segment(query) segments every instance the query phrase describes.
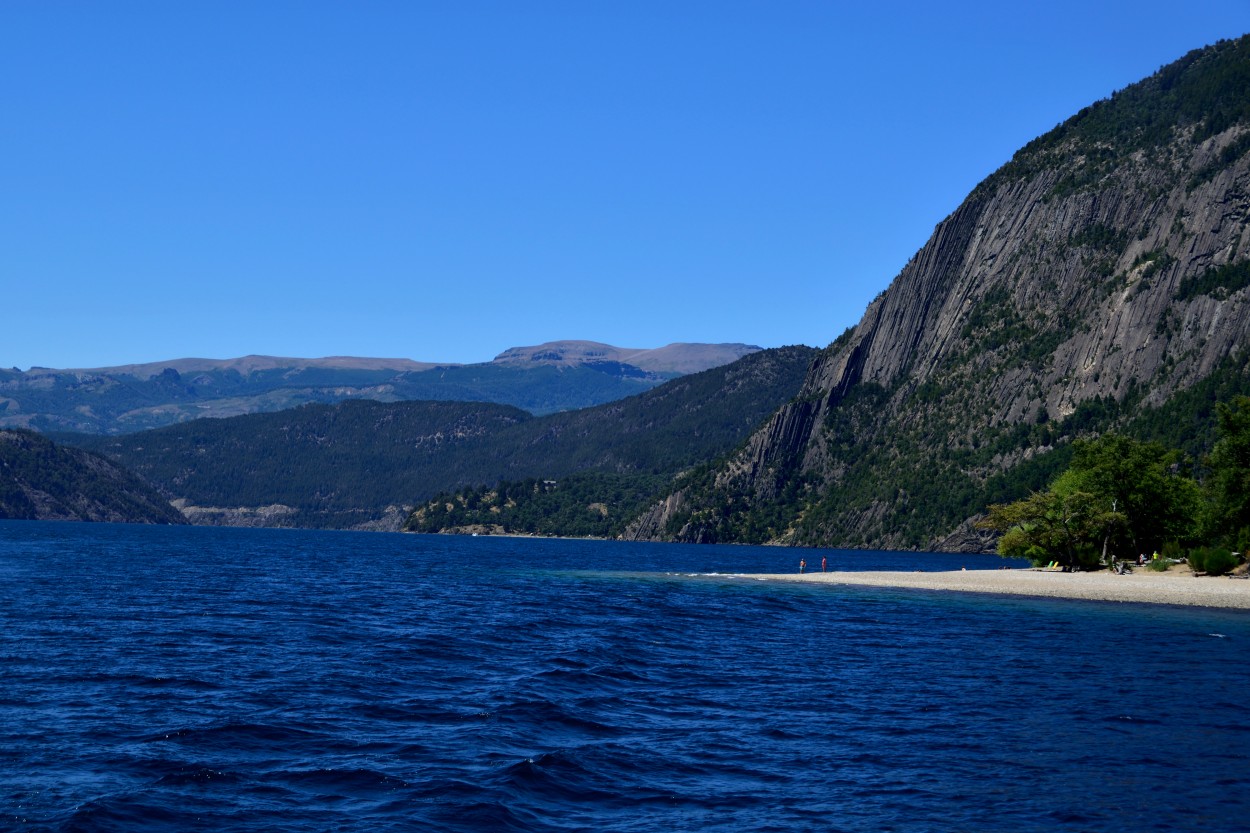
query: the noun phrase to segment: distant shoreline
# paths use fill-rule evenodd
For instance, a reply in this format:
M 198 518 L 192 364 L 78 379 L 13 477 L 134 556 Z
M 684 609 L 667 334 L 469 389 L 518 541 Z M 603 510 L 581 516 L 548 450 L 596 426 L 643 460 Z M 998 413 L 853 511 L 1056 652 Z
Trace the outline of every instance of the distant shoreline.
M 1141 569 L 1127 575 L 1117 575 L 1109 572 L 1081 573 L 1050 572 L 1027 568 L 1022 569 L 945 571 L 941 572 L 897 572 L 883 571 L 770 574 L 735 574 L 739 577 L 760 580 L 1000 594 L 1071 599 L 1177 605 L 1232 609 L 1250 609 L 1250 580 L 1221 577 L 1198 577 L 1186 571 L 1159 573 Z

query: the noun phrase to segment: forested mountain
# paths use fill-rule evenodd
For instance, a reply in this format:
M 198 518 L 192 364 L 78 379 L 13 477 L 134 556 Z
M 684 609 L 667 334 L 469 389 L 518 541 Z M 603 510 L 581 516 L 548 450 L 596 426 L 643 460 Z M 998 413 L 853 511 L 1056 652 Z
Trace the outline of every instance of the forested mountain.
M 786 405 L 730 460 L 693 471 L 628 529 L 627 537 L 688 541 L 729 541 L 907 548 L 982 548 L 966 522 L 991 502 L 1019 498 L 1066 465 L 1071 439 L 1112 429 L 1147 439 L 1171 439 L 1194 455 L 1209 447 L 1214 435 L 1214 400 L 1248 392 L 1247 355 L 1250 336 L 1250 40 L 1244 38 L 1193 52 L 1149 78 L 1085 109 L 1024 148 L 970 194 L 851 328 L 820 354 L 795 402 Z
M 760 348 L 743 344 L 672 344 L 658 349 L 632 349 L 585 341 L 563 341 L 507 350 L 490 362 L 473 364 L 433 364 L 408 360 L 343 357 L 309 359 L 251 356 L 228 360 L 184 359 L 118 367 L 81 370 L 56 370 L 43 368 L 0 370 L 0 426 L 26 427 L 46 432 L 127 433 L 196 419 L 278 411 L 310 403 L 332 403 L 355 398 L 387 402 L 425 400 L 507 403 L 536 414 L 587 407 L 633 395 L 685 374 L 724 365 Z
M 1250 239 L 1250 38 L 1195 51 L 1149 78 L 1090 106 L 1030 144 L 972 191 L 851 328 L 813 359 L 805 347 L 765 351 L 611 404 L 538 418 L 502 404 L 350 402 L 174 426 L 94 443 L 186 503 L 217 510 L 188 510 L 200 520 L 278 525 L 395 527 L 414 503 L 410 529 L 476 528 L 558 534 L 611 534 L 653 540 L 758 542 L 891 548 L 985 549 L 987 542 L 971 523 L 989 504 L 1014 500 L 1044 486 L 1072 459 L 1073 440 L 1112 431 L 1185 449 L 1200 470 L 1215 436 L 1215 404 L 1250 392 Z M 490 373 L 536 362 L 548 372 L 652 373 L 597 345 L 567 344 L 507 352 Z
M 0 519 L 97 521 L 172 524 L 186 523 L 185 518 L 149 486 L 116 464 L 95 454 L 78 449 L 60 447 L 40 435 L 22 429 L 0 429 Z
M 332 405 L 310 405 L 282 412 L 203 420 L 117 437 L 64 437 L 114 458 L 156 484 L 197 522 L 242 525 L 398 528 L 410 507 L 441 492 L 523 478 L 557 479 L 588 470 L 631 480 L 629 488 L 647 498 L 664 488 L 678 471 L 730 451 L 795 394 L 816 351 L 801 346 L 754 352 L 731 364 L 676 379 L 644 393 L 593 408 L 538 417 L 511 406 L 482 403 L 348 401 Z

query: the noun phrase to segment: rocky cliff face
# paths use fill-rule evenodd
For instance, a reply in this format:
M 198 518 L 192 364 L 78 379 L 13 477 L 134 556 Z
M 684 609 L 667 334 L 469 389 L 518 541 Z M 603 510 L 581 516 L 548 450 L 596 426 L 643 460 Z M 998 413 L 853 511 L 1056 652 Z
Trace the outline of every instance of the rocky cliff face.
M 1158 407 L 1219 369 L 1244 373 L 1250 334 L 1250 239 L 1243 240 L 1250 214 L 1250 125 L 1245 115 L 1250 43 L 1245 39 L 1200 51 L 1080 115 L 1021 151 L 1011 163 L 981 184 L 933 235 L 855 326 L 820 355 L 796 401 L 780 410 L 737 456 L 709 476 L 690 482 L 630 528 L 633 537 L 912 547 L 979 547 L 952 530 L 976 505 L 988 479 L 1067 440 L 1061 428 L 1085 403 L 1115 402 L 1120 412 Z M 947 507 L 938 513 L 916 504 L 919 498 Z

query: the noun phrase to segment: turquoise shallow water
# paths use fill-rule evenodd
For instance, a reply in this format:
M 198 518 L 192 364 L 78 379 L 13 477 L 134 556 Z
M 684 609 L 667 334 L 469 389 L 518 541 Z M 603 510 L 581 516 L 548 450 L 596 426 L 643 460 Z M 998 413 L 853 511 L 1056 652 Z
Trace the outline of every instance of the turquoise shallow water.
M 730 577 L 731 572 L 781 572 L 828 557 L 832 569 L 996 568 L 998 559 L 927 555 L 262 530 L 192 529 L 2 522 L 0 543 L 0 829 L 72 831 L 869 830 L 1249 830 L 1250 734 L 1243 721 L 1250 615 L 1234 612 L 860 588 L 785 585 Z

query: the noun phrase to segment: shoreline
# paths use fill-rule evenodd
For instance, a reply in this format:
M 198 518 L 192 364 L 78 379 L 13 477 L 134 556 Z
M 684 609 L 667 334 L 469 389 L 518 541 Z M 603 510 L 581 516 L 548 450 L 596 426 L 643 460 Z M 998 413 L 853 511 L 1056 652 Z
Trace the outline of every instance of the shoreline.
M 901 572 L 881 571 L 774 574 L 734 574 L 738 577 L 761 580 L 893 588 L 902 588 L 1100 601 L 1127 602 L 1250 610 L 1250 580 L 1221 577 L 1197 577 L 1186 571 L 1161 573 L 1139 570 L 1127 575 L 1117 575 L 1109 572 L 1081 573 L 1050 572 L 1033 568 L 928 572 Z

